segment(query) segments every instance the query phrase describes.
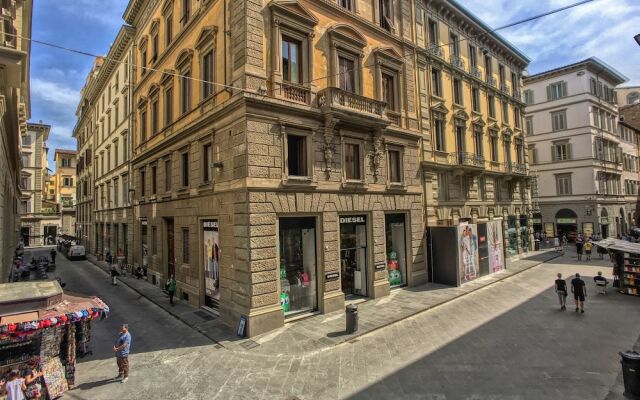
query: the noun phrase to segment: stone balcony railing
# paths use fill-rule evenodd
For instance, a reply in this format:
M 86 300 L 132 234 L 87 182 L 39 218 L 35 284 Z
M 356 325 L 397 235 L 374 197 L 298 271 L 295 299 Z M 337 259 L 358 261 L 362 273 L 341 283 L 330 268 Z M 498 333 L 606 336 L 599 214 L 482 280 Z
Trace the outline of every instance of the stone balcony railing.
M 452 66 L 461 70 L 463 70 L 465 69 L 465 65 L 464 61 L 460 56 L 454 55 L 452 54 L 450 57 L 450 62 Z
M 486 82 L 489 86 L 493 87 L 497 87 L 497 83 L 496 79 L 492 76 L 487 76 L 486 78 Z
M 449 154 L 449 163 L 452 165 L 466 166 L 470 167 L 485 168 L 485 162 L 483 157 L 472 153 L 462 152 L 455 152 Z
M 310 88 L 306 87 L 300 85 L 287 82 L 282 82 L 281 86 L 282 90 L 282 95 L 285 99 L 301 103 L 308 104 L 310 103 L 310 95 L 311 93 Z
M 470 70 L 470 74 L 474 77 L 478 79 L 481 79 L 481 72 L 478 66 L 471 66 Z
M 516 99 L 520 101 L 522 100 L 522 92 L 518 90 L 514 90 L 512 96 Z
M 428 47 L 428 52 L 432 55 L 442 58 L 443 56 L 443 52 L 442 47 L 439 46 L 439 45 L 432 43 L 430 43 Z
M 527 173 L 526 164 L 522 163 L 510 163 L 509 166 L 509 172 L 515 173 L 518 174 L 525 174 Z
M 328 87 L 319 92 L 317 96 L 318 106 L 322 108 L 328 107 L 333 108 L 342 108 L 357 112 L 371 114 L 383 118 L 385 115 L 386 102 L 373 99 L 337 88 L 333 87 Z
M 500 86 L 500 90 L 508 95 L 510 94 L 510 90 L 508 86 L 505 84 L 501 84 Z

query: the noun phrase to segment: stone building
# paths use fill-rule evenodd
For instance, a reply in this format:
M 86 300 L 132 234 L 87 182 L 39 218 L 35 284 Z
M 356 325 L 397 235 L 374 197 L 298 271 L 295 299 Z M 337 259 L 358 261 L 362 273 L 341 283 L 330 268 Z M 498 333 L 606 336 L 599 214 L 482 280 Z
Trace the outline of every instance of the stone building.
M 21 136 L 22 150 L 21 149 L 22 167 L 21 180 L 22 194 L 21 203 L 22 203 L 20 219 L 21 219 L 20 236 L 25 246 L 43 246 L 47 237 L 55 238 L 60 227 L 60 216 L 55 202 L 48 201 L 46 197 L 47 191 L 46 184 L 49 178 L 48 165 L 48 149 L 45 144 L 52 126 L 40 123 L 28 123 L 26 133 Z
M 60 229 L 57 235 L 62 235 L 75 236 L 76 207 L 76 177 L 77 151 L 64 149 L 55 149 L 54 154 L 55 172 L 56 202 L 58 205 L 60 213 Z
M 640 86 L 626 86 L 624 87 L 619 87 L 615 89 L 616 96 L 620 107 L 625 106 L 636 104 L 640 104 Z
M 129 193 L 130 159 L 130 130 L 131 92 L 129 81 L 131 62 L 132 42 L 134 31 L 131 27 L 124 26 L 120 30 L 106 57 L 102 66 L 89 87 L 87 95 L 90 103 L 94 104 L 93 108 L 94 129 L 92 137 L 93 147 L 92 171 L 93 183 L 87 190 L 93 190 L 93 227 L 94 235 L 92 252 L 101 258 L 109 252 L 114 256 L 118 256 L 122 262 L 128 261 L 130 249 L 129 244 L 133 241 L 132 216 Z
M 19 219 L 20 209 L 20 177 L 21 173 L 20 154 L 20 137 L 27 132 L 27 121 L 30 117 L 29 67 L 31 44 L 30 40 L 32 28 L 32 0 L 2 1 L 2 10 L 3 22 L 0 26 L 0 66 L 3 72 L 0 78 L 0 237 L 2 241 L 0 248 L 0 283 L 7 281 L 16 246 L 19 241 L 20 223 Z
M 95 94 L 96 79 L 104 63 L 104 57 L 98 57 L 94 62 L 85 80 L 76 112 L 77 121 L 72 134 L 76 141 L 78 154 L 76 172 L 77 185 L 76 194 L 76 238 L 85 248 L 86 252 L 96 253 L 97 242 L 95 238 L 94 215 L 94 165 L 93 161 L 94 135 L 97 129 L 96 118 L 96 98 Z
M 507 256 L 515 256 L 530 249 L 531 205 L 524 126 L 521 76 L 529 61 L 525 55 L 496 33 L 488 33 L 493 29 L 453 1 L 416 1 L 417 80 L 420 125 L 424 140 L 422 156 L 422 166 L 425 195 L 426 221 L 428 226 L 456 226 L 461 223 L 474 224 L 501 219 Z
M 606 237 L 626 233 L 635 212 L 638 175 L 638 160 L 637 137 L 619 126 L 615 87 L 627 81 L 626 77 L 599 59 L 592 57 L 585 60 L 527 77 L 524 81 L 525 89 L 528 139 L 530 144 L 531 168 L 537 176 L 540 212 L 536 217 L 536 231 L 545 231 L 548 236 L 567 236 L 571 241 L 579 232 L 589 236 L 593 233 Z
M 251 336 L 282 326 L 285 320 L 316 312 L 330 312 L 343 308 L 346 299 L 357 297 L 377 298 L 389 294 L 391 286 L 415 285 L 428 281 L 422 248 L 424 231 L 420 163 L 421 130 L 417 105 L 412 10 L 408 2 L 322 1 L 163 1 L 132 0 L 124 15 L 125 21 L 136 29 L 135 41 L 133 174 L 135 230 L 134 260 L 146 267 L 150 281 L 161 286 L 169 275 L 175 274 L 181 299 L 220 313 L 224 321 L 235 325 L 242 315 L 246 320 L 247 334 Z M 387 271 L 392 260 L 393 273 Z

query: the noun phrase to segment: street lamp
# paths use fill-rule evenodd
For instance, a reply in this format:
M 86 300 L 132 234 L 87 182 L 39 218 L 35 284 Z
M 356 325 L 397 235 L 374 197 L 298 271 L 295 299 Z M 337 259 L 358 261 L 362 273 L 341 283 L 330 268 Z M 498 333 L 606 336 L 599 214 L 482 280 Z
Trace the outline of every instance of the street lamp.
M 640 34 L 638 34 L 634 36 L 635 41 L 639 44 L 637 45 L 640 45 Z

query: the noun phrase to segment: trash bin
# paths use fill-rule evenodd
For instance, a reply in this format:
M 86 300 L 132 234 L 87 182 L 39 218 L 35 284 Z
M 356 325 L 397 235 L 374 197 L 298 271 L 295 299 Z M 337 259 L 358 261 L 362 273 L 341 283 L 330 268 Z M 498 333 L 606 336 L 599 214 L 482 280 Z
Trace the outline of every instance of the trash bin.
M 640 353 L 633 351 L 627 351 L 625 352 L 620 352 L 623 374 L 624 386 L 625 390 L 624 394 L 631 397 L 633 396 L 640 397 Z
M 345 310 L 346 316 L 346 330 L 347 334 L 355 333 L 358 329 L 358 309 L 356 305 L 347 305 Z
M 540 240 L 535 239 L 537 240 L 535 240 L 534 249 L 535 251 L 539 251 L 540 249 Z

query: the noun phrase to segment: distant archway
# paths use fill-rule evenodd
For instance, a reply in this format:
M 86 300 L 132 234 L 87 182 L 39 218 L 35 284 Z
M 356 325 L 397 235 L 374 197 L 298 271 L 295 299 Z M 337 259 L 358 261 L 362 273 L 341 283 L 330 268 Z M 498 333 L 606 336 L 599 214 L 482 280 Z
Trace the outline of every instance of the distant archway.
M 555 216 L 556 226 L 556 230 L 558 237 L 562 239 L 565 235 L 569 241 L 574 241 L 578 233 L 577 214 L 573 210 L 565 208 L 558 211 Z

